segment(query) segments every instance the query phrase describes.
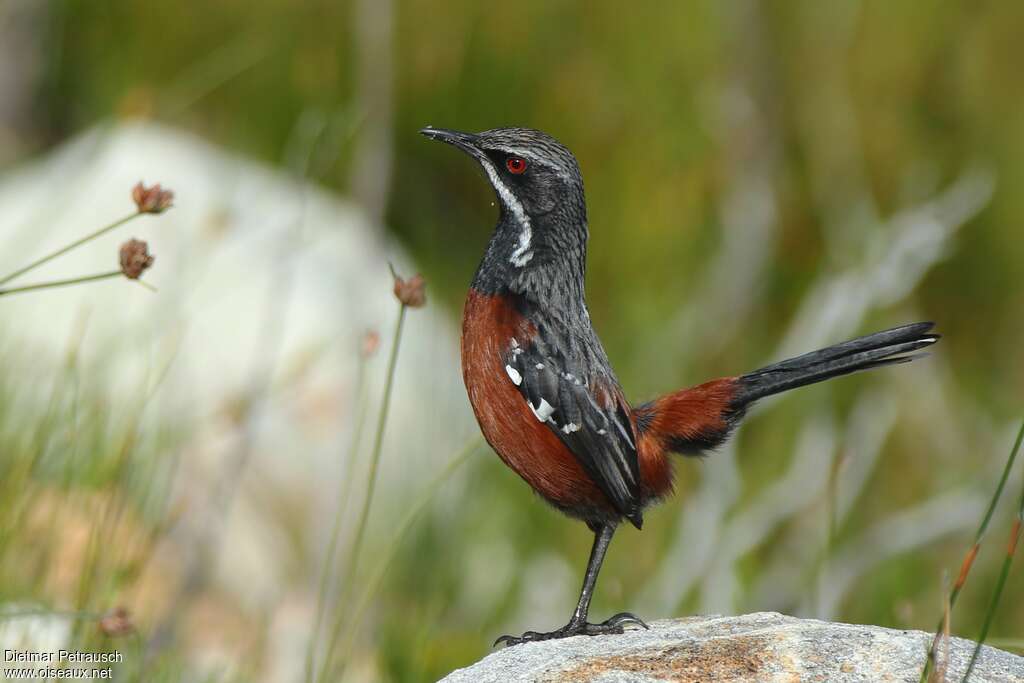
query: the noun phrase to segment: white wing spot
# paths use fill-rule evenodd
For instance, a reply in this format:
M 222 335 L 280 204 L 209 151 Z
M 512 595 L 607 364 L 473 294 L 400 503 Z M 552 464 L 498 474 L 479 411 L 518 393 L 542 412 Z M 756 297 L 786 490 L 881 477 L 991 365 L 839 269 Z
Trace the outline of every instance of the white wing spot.
M 506 365 L 505 369 L 508 375 L 511 380 L 516 386 L 520 386 L 522 382 L 522 377 L 520 373 L 514 368 L 510 365 Z
M 580 426 L 574 423 L 570 422 L 563 427 L 562 430 L 564 433 L 569 434 L 573 432 L 579 431 Z
M 598 434 L 604 436 L 602 435 L 607 435 L 607 430 L 606 430 L 602 428 L 597 431 Z
M 535 366 L 537 370 L 543 370 L 545 366 L 544 365 L 543 363 L 537 363 L 536 366 Z
M 538 420 L 541 422 L 546 422 L 551 416 L 555 412 L 555 408 L 544 399 L 541 398 L 539 407 L 534 407 L 529 401 L 528 404 Z

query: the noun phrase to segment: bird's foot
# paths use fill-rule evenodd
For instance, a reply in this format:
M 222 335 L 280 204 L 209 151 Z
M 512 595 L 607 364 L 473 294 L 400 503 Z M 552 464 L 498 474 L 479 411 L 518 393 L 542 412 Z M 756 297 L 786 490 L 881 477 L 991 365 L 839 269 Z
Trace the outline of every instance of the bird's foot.
M 622 634 L 626 625 L 636 625 L 648 630 L 648 625 L 638 617 L 630 613 L 624 612 L 616 615 L 603 622 L 596 624 L 586 622 L 576 623 L 571 622 L 561 628 L 551 632 L 544 632 L 528 631 L 519 636 L 503 635 L 495 641 L 494 646 L 501 644 L 509 647 L 523 643 L 563 638 L 581 635 L 592 636 L 610 634 Z

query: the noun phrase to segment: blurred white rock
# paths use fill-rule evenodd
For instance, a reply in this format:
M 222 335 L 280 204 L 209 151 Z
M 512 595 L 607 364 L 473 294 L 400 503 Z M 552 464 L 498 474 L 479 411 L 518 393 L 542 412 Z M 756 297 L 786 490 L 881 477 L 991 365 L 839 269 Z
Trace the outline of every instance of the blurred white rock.
M 5 366 L 20 358 L 29 400 L 45 400 L 70 343 L 82 328 L 78 360 L 82 381 L 109 401 L 111 419 L 128 418 L 151 388 L 143 426 L 181 425 L 176 501 L 184 511 L 179 533 L 171 535 L 183 555 L 194 552 L 192 530 L 206 526 L 215 487 L 235 461 L 246 460 L 228 521 L 214 554 L 222 589 L 233 591 L 243 604 L 272 609 L 299 562 L 270 509 L 284 500 L 293 502 L 316 547 L 323 548 L 332 519 L 356 402 L 354 383 L 360 339 L 365 329 L 379 330 L 383 344 L 368 368 L 369 420 L 375 420 L 397 308 L 387 263 L 409 276 L 417 270 L 376 225 L 370 225 L 354 206 L 291 175 L 222 151 L 190 135 L 157 125 L 131 124 L 95 129 L 0 178 L 0 224 L 5 232 L 0 275 L 134 210 L 129 191 L 137 181 L 158 182 L 175 192 L 174 208 L 159 216 L 146 216 L 17 280 L 16 284 L 116 269 L 118 245 L 132 237 L 146 240 L 157 261 L 143 278 L 158 289 L 155 293 L 121 278 L 0 299 L 0 352 Z M 449 313 L 430 305 L 408 313 L 380 476 L 375 524 L 401 511 L 400 501 L 420 488 L 475 432 L 458 371 L 456 328 Z M 251 397 L 257 398 L 247 420 L 231 420 L 232 407 Z
M 65 615 L 48 613 L 42 606 L 30 603 L 10 603 L 0 606 L 0 650 L 1 660 L 9 667 L 12 662 L 7 659 L 8 653 L 13 657 L 15 653 L 56 653 L 62 648 L 66 647 L 70 637 L 72 626 L 72 619 Z M 46 662 L 22 662 L 17 664 L 17 668 L 30 669 L 40 669 L 53 665 Z

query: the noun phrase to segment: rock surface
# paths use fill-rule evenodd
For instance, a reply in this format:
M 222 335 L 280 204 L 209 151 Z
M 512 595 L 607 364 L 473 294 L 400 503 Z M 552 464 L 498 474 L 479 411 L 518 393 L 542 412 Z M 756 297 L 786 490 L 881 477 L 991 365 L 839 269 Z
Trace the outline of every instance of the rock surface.
M 443 683 L 476 683 L 528 681 L 543 683 L 598 682 L 602 683 L 719 682 L 752 681 L 778 682 L 817 681 L 835 683 L 870 681 L 918 682 L 930 636 L 923 632 L 799 619 L 773 613 L 757 613 L 735 617 L 708 616 L 653 622 L 649 631 L 631 630 L 618 636 L 582 637 L 527 644 L 496 651 L 474 665 L 456 671 L 443 679 Z M 971 676 L 972 683 L 1024 682 L 1024 657 L 985 646 Z M 950 681 L 961 681 L 973 648 L 972 642 L 954 637 L 949 644 L 950 660 L 946 678 Z

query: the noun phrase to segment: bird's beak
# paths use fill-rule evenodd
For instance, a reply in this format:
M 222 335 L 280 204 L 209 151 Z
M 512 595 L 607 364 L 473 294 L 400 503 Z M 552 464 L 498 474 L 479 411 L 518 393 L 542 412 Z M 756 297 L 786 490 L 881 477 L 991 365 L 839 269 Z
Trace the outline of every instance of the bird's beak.
M 474 156 L 478 156 L 482 153 L 480 149 L 476 144 L 478 136 L 474 134 L 451 130 L 431 127 L 427 127 L 420 130 L 420 133 L 429 138 L 453 145 Z

